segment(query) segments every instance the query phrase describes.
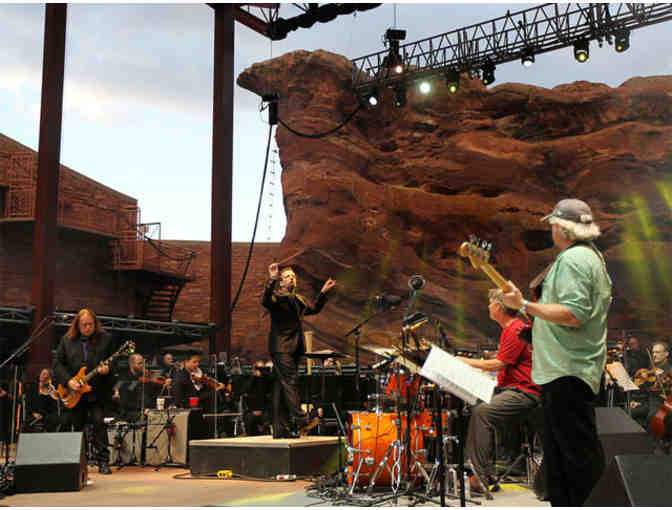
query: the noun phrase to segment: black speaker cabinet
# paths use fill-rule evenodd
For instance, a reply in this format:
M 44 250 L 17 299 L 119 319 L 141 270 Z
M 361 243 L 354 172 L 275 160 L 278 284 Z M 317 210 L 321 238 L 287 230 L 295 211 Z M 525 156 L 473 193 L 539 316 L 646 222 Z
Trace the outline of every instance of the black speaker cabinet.
M 87 477 L 87 466 L 85 457 L 84 438 L 82 432 L 64 432 L 62 433 L 22 433 L 19 438 L 14 474 L 15 490 L 21 492 L 79 491 L 86 485 Z
M 605 465 L 609 466 L 613 458 L 618 455 L 653 454 L 655 443 L 652 437 L 620 407 L 599 407 L 595 409 L 597 430 L 605 455 Z
M 617 455 L 611 462 L 600 480 L 583 506 L 602 507 L 617 507 L 640 506 L 647 507 L 670 506 L 669 489 L 672 478 L 672 457 L 668 456 L 640 455 Z

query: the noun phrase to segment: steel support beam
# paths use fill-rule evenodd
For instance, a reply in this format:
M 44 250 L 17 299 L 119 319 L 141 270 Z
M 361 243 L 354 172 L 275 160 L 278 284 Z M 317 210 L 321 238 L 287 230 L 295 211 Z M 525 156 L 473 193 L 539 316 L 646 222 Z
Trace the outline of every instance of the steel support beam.
M 210 347 L 215 350 L 211 353 L 225 352 L 230 356 L 231 346 L 231 269 L 232 187 L 234 87 L 234 4 L 216 4 L 214 8 L 215 20 L 214 55 L 213 120 L 211 242 L 211 285 L 210 320 L 217 325 L 217 331 Z
M 37 171 L 37 184 L 32 258 L 32 303 L 36 308 L 33 328 L 45 317 L 51 316 L 54 310 L 54 285 L 56 269 L 58 184 L 59 179 L 63 93 L 66 31 L 67 4 L 47 4 L 45 10 L 44 46 L 41 107 Z M 52 327 L 47 327 L 45 331 L 35 339 L 28 356 L 28 381 L 37 376 L 41 368 L 51 365 L 52 335 Z

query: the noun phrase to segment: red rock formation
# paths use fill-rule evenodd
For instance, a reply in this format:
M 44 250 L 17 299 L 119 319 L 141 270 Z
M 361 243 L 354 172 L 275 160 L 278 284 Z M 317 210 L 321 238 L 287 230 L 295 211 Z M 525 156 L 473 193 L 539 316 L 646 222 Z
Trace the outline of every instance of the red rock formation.
M 494 263 L 501 273 L 524 287 L 554 256 L 549 227 L 539 221 L 560 198 L 578 197 L 589 202 L 603 231 L 599 244 L 604 251 L 614 283 L 614 303 L 609 323 L 613 331 L 641 329 L 656 337 L 672 331 L 670 260 L 672 192 L 672 77 L 633 78 L 617 88 L 580 81 L 548 89 L 510 82 L 489 89 L 463 75 L 459 92 L 453 96 L 438 81 L 428 97 L 409 88 L 406 108 L 392 107 L 392 90 L 384 90 L 379 108 L 359 111 L 350 123 L 334 134 L 320 139 L 298 137 L 280 125 L 276 134 L 283 170 L 283 186 L 288 225 L 280 250 L 298 269 L 300 279 L 315 293 L 328 275 L 340 280 L 338 290 L 323 314 L 312 320 L 318 336 L 338 349 L 352 350 L 352 341 L 342 335 L 374 310 L 368 299 L 378 293 L 406 294 L 408 276 L 420 273 L 428 282 L 418 299 L 419 308 L 447 326 L 448 336 L 460 343 L 494 342 L 500 329 L 486 317 L 487 289 L 493 286 L 456 254 L 459 246 L 472 233 L 492 241 L 495 247 Z M 260 95 L 273 91 L 280 93 L 279 118 L 291 127 L 305 133 L 322 133 L 340 124 L 359 104 L 351 86 L 351 67 L 347 58 L 321 51 L 298 51 L 253 66 L 240 74 L 237 84 Z M 380 316 L 364 328 L 362 341 L 390 342 L 398 336 L 402 309 Z

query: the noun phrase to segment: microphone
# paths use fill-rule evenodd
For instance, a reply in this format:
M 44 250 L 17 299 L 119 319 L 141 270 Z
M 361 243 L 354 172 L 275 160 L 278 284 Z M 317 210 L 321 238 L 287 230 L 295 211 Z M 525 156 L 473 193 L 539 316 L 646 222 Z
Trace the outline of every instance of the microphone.
M 409 278 L 408 284 L 411 289 L 416 291 L 421 289 L 425 287 L 426 282 L 423 276 L 419 275 L 414 275 Z
M 371 369 L 375 371 L 379 369 L 384 368 L 394 361 L 397 357 L 397 355 L 393 355 L 389 358 L 387 358 L 371 366 Z
M 395 295 L 376 295 L 375 300 L 376 304 L 382 307 L 389 306 L 395 306 L 401 303 L 402 297 Z

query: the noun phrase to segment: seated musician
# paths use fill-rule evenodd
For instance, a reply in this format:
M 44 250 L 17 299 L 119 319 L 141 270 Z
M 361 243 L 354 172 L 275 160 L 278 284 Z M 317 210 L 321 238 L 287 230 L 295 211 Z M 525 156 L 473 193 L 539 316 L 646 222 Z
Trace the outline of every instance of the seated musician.
M 648 371 L 643 382 L 638 381 L 638 377 L 634 378 L 636 382 L 640 382 L 640 388 L 644 392 L 645 398 L 638 402 L 631 402 L 631 416 L 646 429 L 647 429 L 652 419 L 663 404 L 664 400 L 663 391 L 659 383 L 659 379 L 663 384 L 666 377 L 672 369 L 669 358 L 669 347 L 667 343 L 658 341 L 652 344 L 652 354 L 653 368 Z M 670 434 L 668 426 L 668 436 Z
M 520 424 L 540 402 L 540 388 L 531 381 L 532 354 L 532 346 L 518 338 L 525 325 L 516 315 L 517 311 L 505 307 L 501 299 L 501 290 L 491 290 L 489 296 L 489 316 L 503 328 L 500 338 L 499 348 L 494 359 L 486 360 L 461 357 L 457 358 L 473 367 L 489 372 L 499 371 L 498 384 L 494 396 L 489 404 L 482 403 L 473 408 L 468 430 L 466 446 L 466 454 L 471 461 L 473 469 L 483 483 L 490 484 L 495 473 L 492 461 L 492 432 Z M 470 482 L 472 490 L 482 490 L 476 477 L 472 475 Z
M 174 400 L 174 405 L 180 408 L 190 408 L 190 397 L 197 397 L 199 401 L 198 407 L 206 409 L 212 398 L 212 390 L 219 391 L 226 389 L 226 385 L 213 380 L 214 384 L 208 384 L 212 381 L 205 377 L 199 366 L 201 359 L 201 353 L 192 353 L 184 362 L 184 368 L 176 371 L 172 384 Z
M 128 357 L 129 371 L 122 375 L 121 374 L 119 382 L 115 385 L 119 398 L 120 410 L 119 415 L 120 419 L 132 423 L 142 421 L 143 416 L 148 414 L 149 410 L 155 407 L 156 399 L 165 384 L 169 384 L 170 380 L 152 378 L 145 370 L 145 360 L 141 354 L 135 353 Z
M 58 432 L 62 423 L 61 417 L 60 399 L 56 390 L 52 383 L 52 375 L 50 369 L 45 368 L 40 371 L 37 383 L 27 392 L 27 409 L 26 426 L 29 431 L 34 432 Z
M 161 370 L 161 375 L 169 378 L 172 377 L 173 373 L 177 368 L 175 365 L 173 356 L 170 352 L 166 352 L 162 357 L 159 362 Z
M 245 415 L 245 429 L 248 435 L 263 435 L 268 433 L 271 419 L 270 413 L 271 371 L 266 368 L 263 361 L 260 360 L 254 363 L 252 377 L 248 378 L 242 390 L 245 399 L 247 411 Z

